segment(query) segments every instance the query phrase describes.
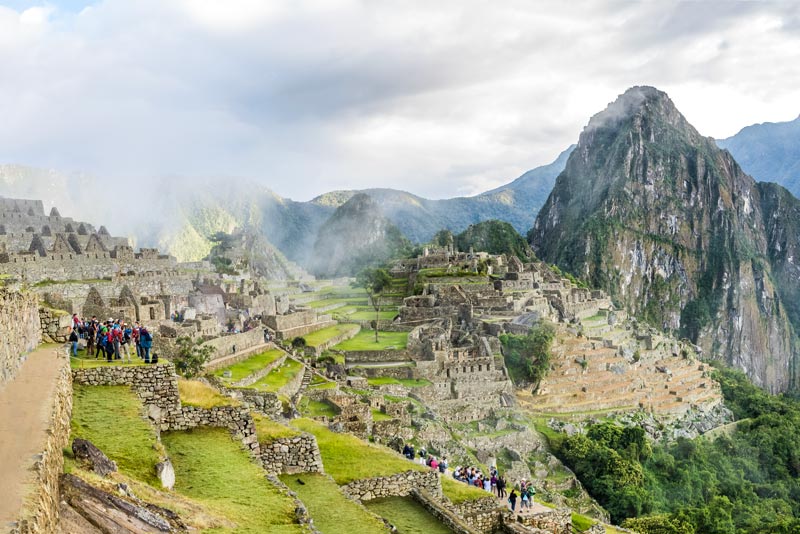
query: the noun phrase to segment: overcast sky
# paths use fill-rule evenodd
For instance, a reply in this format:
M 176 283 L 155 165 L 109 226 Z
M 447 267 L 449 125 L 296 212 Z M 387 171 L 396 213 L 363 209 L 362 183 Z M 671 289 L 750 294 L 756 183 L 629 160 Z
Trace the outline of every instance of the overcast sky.
M 793 120 L 800 112 L 800 2 L 678 2 L 396 1 L 158 0 L 56 1 L 0 0 L 0 162 L 85 172 L 105 179 L 142 180 L 203 176 L 256 179 L 278 193 L 301 201 L 335 188 L 394 187 L 434 198 L 476 194 L 511 180 L 530 168 L 550 162 L 576 138 L 590 117 L 630 86 L 648 84 L 666 91 L 689 120 L 705 135 L 723 138 L 754 122 Z

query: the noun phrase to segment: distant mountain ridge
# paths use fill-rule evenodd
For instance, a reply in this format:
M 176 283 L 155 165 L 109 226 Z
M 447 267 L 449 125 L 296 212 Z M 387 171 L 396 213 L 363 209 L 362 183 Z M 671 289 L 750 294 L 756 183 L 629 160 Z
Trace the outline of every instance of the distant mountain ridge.
M 319 231 L 335 210 L 359 193 L 368 194 L 375 202 L 380 212 L 414 243 L 428 242 L 439 229 L 448 229 L 457 234 L 475 223 L 495 219 L 509 222 L 523 235 L 532 224 L 537 211 L 544 202 L 573 147 L 569 147 L 552 163 L 527 172 L 508 184 L 475 196 L 436 200 L 426 199 L 406 192 L 389 189 L 370 189 L 362 191 L 336 191 L 324 194 L 308 202 L 299 202 L 281 197 L 265 187 L 249 181 L 209 180 L 163 181 L 155 191 L 145 190 L 131 198 L 127 195 L 108 195 L 102 203 L 95 196 L 108 184 L 97 178 L 85 175 L 68 175 L 54 171 L 14 165 L 0 165 L 0 194 L 41 198 L 48 204 L 58 203 L 67 212 L 113 221 L 114 231 L 135 237 L 140 244 L 162 247 L 182 261 L 197 260 L 207 256 L 213 245 L 208 238 L 217 232 L 231 233 L 235 230 L 248 229 L 249 233 L 259 232 L 290 260 L 310 268 Z M 141 209 L 131 210 L 131 201 L 141 205 Z
M 764 123 L 747 126 L 732 137 L 716 141 L 719 146 L 730 151 L 743 170 L 759 181 L 776 183 L 785 187 L 796 197 L 800 197 L 800 116 L 794 120 L 786 122 Z

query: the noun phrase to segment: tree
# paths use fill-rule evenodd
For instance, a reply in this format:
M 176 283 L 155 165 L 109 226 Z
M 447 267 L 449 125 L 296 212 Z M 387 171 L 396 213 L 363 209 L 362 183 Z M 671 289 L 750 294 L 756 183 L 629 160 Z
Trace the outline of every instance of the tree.
M 381 307 L 383 303 L 383 296 L 386 290 L 390 288 L 392 279 L 386 269 L 380 268 L 366 268 L 359 272 L 352 286 L 365 289 L 369 297 L 370 303 L 376 312 L 375 329 L 375 342 L 378 343 L 378 329 Z
M 173 358 L 177 371 L 183 376 L 187 378 L 191 378 L 198 375 L 202 371 L 203 366 L 210 356 L 214 349 L 210 346 L 205 346 L 189 337 L 181 337 L 176 340 L 177 346 L 177 352 Z

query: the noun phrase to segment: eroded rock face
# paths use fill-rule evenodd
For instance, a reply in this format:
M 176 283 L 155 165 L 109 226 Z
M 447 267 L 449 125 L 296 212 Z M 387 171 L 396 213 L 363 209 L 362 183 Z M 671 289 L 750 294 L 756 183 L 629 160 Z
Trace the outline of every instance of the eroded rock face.
M 115 495 L 94 487 L 78 477 L 66 473 L 61 479 L 61 488 L 62 498 L 70 508 L 94 527 L 95 531 L 87 530 L 86 532 L 101 532 L 105 534 L 142 534 L 158 532 L 169 533 L 186 532 L 186 528 L 174 512 L 130 497 Z M 83 523 L 73 516 L 75 523 Z
M 76 458 L 89 464 L 90 468 L 96 473 L 102 476 L 106 476 L 111 473 L 117 471 L 117 464 L 111 460 L 99 449 L 89 441 L 79 438 L 75 438 L 72 444 L 72 451 Z
M 779 186 L 763 187 L 743 172 L 731 155 L 697 132 L 678 111 L 666 94 L 651 87 L 631 88 L 604 111 L 592 118 L 528 236 L 538 256 L 590 280 L 592 284 L 607 290 L 615 302 L 654 325 L 677 332 L 701 346 L 706 356 L 721 358 L 745 371 L 754 382 L 773 392 L 784 391 L 797 384 L 798 334 L 800 315 L 792 298 L 800 287 L 792 253 L 777 253 L 798 247 L 798 225 L 790 219 L 798 213 L 797 201 Z

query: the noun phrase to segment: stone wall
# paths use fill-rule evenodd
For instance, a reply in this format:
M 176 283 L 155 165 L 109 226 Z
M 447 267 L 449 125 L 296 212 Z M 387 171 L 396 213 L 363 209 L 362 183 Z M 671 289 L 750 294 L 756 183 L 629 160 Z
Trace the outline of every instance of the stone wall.
M 411 357 L 407 350 L 386 349 L 388 350 L 348 351 L 346 355 L 347 364 L 356 363 L 364 363 L 368 362 L 372 363 L 385 362 L 410 361 Z
M 421 489 L 436 498 L 441 498 L 442 492 L 438 473 L 431 470 L 419 471 L 412 470 L 390 476 L 371 478 L 358 480 L 341 487 L 342 492 L 350 498 L 360 501 L 386 497 L 407 496 L 415 489 Z
M 270 343 L 265 345 L 258 345 L 247 350 L 240 350 L 237 346 L 237 355 L 235 356 L 230 355 L 227 357 L 223 357 L 208 361 L 204 366 L 204 369 L 209 372 L 215 371 L 221 368 L 228 367 L 248 359 L 257 354 L 276 348 L 274 344 Z
M 452 510 L 464 520 L 464 522 L 477 532 L 487 534 L 500 529 L 504 521 L 505 508 L 499 505 L 497 500 L 492 496 L 486 496 L 488 497 L 475 500 L 466 501 L 452 506 Z
M 45 307 L 39 307 L 39 317 L 42 334 L 42 340 L 47 343 L 64 343 L 68 341 L 71 325 L 72 327 L 72 318 L 69 312 Z
M 162 417 L 160 424 L 160 431 L 183 431 L 198 427 L 216 427 L 229 429 L 234 436 L 238 438 L 254 457 L 260 457 L 260 448 L 257 438 L 254 422 L 248 408 L 237 406 L 218 406 L 210 408 L 202 408 L 190 406 L 183 406 L 179 413 L 170 412 L 167 417 Z
M 255 346 L 264 344 L 264 337 L 262 329 L 256 329 L 237 334 L 227 334 L 203 343 L 204 347 L 208 346 L 215 349 L 210 358 L 212 365 L 213 360 L 227 356 L 237 352 L 243 351 Z
M 223 387 L 218 380 L 212 380 L 216 388 L 220 390 L 225 395 L 240 401 L 251 409 L 272 418 L 277 418 L 282 416 L 283 408 L 282 404 L 275 393 L 243 388 L 241 389 L 234 389 Z
M 572 530 L 571 510 L 564 508 L 560 509 L 550 510 L 536 514 L 521 516 L 520 522 L 526 526 L 540 529 L 555 534 L 570 534 Z
M 411 491 L 410 495 L 433 516 L 451 530 L 455 534 L 472 534 L 476 533 L 463 520 L 424 490 L 417 490 L 415 489 Z
M 60 358 L 56 361 L 60 368 L 55 390 L 45 446 L 34 467 L 35 481 L 19 519 L 17 527 L 12 530 L 12 534 L 34 534 L 55 532 L 59 518 L 59 477 L 63 470 L 63 449 L 69 441 L 70 425 L 72 410 L 72 384 L 68 358 Z
M 307 432 L 298 436 L 276 439 L 271 442 L 260 442 L 260 456 L 263 467 L 267 472 L 277 474 L 289 474 L 313 472 L 324 473 L 323 465 L 319 449 L 315 437 Z
M 321 356 L 323 352 L 343 341 L 353 338 L 360 330 L 360 328 L 354 324 L 352 330 L 343 333 L 333 337 L 322 343 L 316 346 L 306 346 L 304 350 L 306 355 L 316 357 Z
M 145 405 L 151 405 L 156 406 L 161 410 L 159 419 L 168 417 L 172 415 L 177 416 L 180 412 L 180 403 L 174 366 L 170 361 L 154 365 L 138 366 L 115 366 L 76 369 L 72 369 L 72 378 L 75 383 L 97 386 L 120 385 L 131 386 Z
M 0 288 L 0 387 L 15 376 L 25 358 L 27 353 L 37 347 L 42 338 L 42 335 L 38 311 L 38 300 L 35 295 Z

